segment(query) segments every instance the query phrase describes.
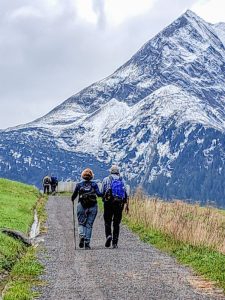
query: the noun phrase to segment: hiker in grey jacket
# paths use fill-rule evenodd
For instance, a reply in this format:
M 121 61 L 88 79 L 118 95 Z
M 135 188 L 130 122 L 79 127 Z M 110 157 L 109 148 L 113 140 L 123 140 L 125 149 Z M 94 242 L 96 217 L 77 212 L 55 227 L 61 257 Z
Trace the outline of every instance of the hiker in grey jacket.
M 43 185 L 44 195 L 45 193 L 49 194 L 51 185 L 51 177 L 48 175 L 46 175 L 43 179 L 42 181 Z
M 129 209 L 128 198 L 125 182 L 120 175 L 119 168 L 115 165 L 113 165 L 110 170 L 110 175 L 103 180 L 102 185 L 102 190 L 104 206 L 104 211 L 105 231 L 106 239 L 105 246 L 110 247 L 112 241 L 113 248 L 117 248 L 118 246 L 119 233 L 120 229 L 120 225 L 122 217 L 122 213 L 125 205 L 125 210 L 128 214 Z M 113 221 L 113 235 L 111 227 Z

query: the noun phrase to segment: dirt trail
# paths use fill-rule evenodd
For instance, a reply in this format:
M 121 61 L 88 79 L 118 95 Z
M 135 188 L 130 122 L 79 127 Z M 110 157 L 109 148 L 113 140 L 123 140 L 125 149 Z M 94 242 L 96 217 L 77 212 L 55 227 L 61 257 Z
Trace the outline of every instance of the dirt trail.
M 66 300 L 70 299 L 107 300 L 121 300 L 125 299 L 129 300 L 158 299 L 163 300 L 184 299 L 196 299 L 200 300 L 205 299 L 223 299 L 219 296 L 213 295 L 206 295 L 198 291 L 189 284 L 189 280 L 193 275 L 189 269 L 177 264 L 174 259 L 146 244 L 140 241 L 137 237 L 123 226 L 121 232 L 121 237 L 118 249 L 106 249 L 104 246 L 104 230 L 102 213 L 99 213 L 94 224 L 93 238 L 90 251 L 81 249 L 75 251 L 74 248 L 72 214 L 72 203 L 68 197 L 56 197 L 50 197 L 47 205 L 48 219 L 47 223 L 48 231 L 46 235 L 43 249 L 40 253 L 40 259 L 46 268 L 45 273 L 41 278 L 47 283 L 39 290 L 42 294 L 39 299 L 44 300 Z

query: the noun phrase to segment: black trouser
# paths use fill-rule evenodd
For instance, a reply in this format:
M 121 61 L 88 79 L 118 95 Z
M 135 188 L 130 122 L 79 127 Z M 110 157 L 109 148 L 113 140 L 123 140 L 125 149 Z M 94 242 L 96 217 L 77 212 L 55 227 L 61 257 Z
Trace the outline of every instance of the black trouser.
M 49 184 L 45 184 L 43 185 L 44 189 L 44 193 L 45 193 L 49 194 L 50 186 Z
M 58 186 L 54 184 L 52 185 L 51 186 L 51 191 L 53 194 L 56 190 L 56 186 Z
M 120 225 L 122 217 L 122 213 L 124 206 L 124 204 L 118 201 L 116 202 L 105 202 L 104 205 L 104 215 L 105 227 L 105 231 L 106 239 L 110 234 L 113 238 L 113 243 L 116 244 L 117 244 L 119 236 Z M 113 236 L 112 233 L 111 225 L 113 221 Z

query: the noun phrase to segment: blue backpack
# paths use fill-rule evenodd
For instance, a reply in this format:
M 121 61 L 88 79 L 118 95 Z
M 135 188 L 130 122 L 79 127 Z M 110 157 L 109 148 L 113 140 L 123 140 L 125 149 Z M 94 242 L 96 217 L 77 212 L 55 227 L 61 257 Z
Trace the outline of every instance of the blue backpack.
M 57 185 L 58 183 L 57 177 L 53 176 L 52 175 L 51 180 L 52 185 Z
M 112 200 L 117 201 L 124 201 L 125 199 L 126 194 L 125 193 L 125 187 L 121 177 L 119 179 L 115 179 L 111 176 L 110 175 L 111 183 L 111 192 Z

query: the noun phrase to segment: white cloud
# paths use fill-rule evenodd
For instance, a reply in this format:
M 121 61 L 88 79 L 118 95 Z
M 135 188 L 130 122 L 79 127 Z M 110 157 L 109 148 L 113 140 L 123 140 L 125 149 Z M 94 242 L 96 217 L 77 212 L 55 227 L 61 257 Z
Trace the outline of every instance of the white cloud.
M 153 5 L 156 0 L 132 0 L 132 2 L 129 0 L 122 0 L 124 1 L 118 0 L 105 0 L 105 12 L 107 16 L 108 21 L 114 25 L 118 25 L 125 21 L 125 20 L 133 17 L 139 15 L 143 14 L 147 11 L 152 8 Z
M 19 8 L 12 12 L 9 16 L 10 19 L 23 18 L 32 17 L 42 17 L 42 15 L 39 9 L 37 9 L 31 6 L 23 6 Z
M 77 10 L 77 15 L 81 18 L 87 22 L 95 23 L 96 25 L 97 21 L 97 15 L 94 10 L 92 0 L 77 0 L 73 2 Z
M 221 22 L 225 22 L 225 1 L 223 0 L 202 0 L 198 1 L 190 8 L 200 16 L 209 22 L 214 23 Z

